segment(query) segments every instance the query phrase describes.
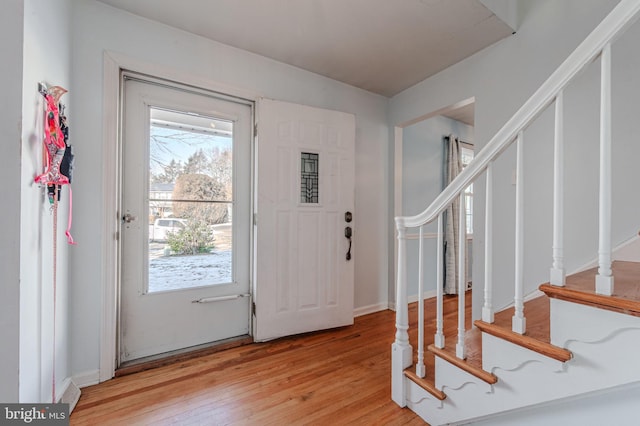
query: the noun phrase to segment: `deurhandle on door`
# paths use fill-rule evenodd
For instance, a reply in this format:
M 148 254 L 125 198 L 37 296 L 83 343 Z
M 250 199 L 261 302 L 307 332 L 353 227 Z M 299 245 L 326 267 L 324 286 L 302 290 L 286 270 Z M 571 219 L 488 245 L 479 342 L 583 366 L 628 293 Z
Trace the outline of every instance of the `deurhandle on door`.
M 350 226 L 346 226 L 345 229 L 345 236 L 349 241 L 349 246 L 348 251 L 346 255 L 346 259 L 347 261 L 351 260 L 352 235 L 353 233 L 352 229 Z M 350 212 L 346 212 L 345 215 L 345 222 L 350 223 L 352 220 L 352 213 Z
M 131 222 L 136 220 L 137 218 L 137 217 L 132 215 L 128 213 L 122 217 L 122 221 L 126 223 L 131 223 Z

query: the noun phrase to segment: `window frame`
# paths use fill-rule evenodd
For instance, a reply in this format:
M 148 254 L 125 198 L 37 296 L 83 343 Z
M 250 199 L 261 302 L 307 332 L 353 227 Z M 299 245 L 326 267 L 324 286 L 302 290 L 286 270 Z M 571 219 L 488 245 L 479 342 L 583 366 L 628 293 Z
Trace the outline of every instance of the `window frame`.
M 464 190 L 465 196 L 465 215 L 466 231 L 468 236 L 473 236 L 473 182 Z M 475 155 L 474 144 L 464 141 L 460 141 L 460 159 L 463 171 L 467 166 L 474 159 Z M 465 162 L 465 157 L 470 159 Z

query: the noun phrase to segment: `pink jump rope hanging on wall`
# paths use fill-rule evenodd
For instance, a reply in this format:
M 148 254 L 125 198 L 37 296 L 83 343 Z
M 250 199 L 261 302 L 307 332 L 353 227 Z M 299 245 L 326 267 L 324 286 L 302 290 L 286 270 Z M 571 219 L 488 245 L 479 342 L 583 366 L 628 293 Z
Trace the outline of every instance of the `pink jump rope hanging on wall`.
M 53 218 L 53 345 L 52 402 L 56 404 L 55 351 L 56 296 L 57 234 L 58 203 L 60 199 L 62 185 L 69 185 L 69 209 L 67 225 L 65 233 L 68 244 L 75 244 L 70 232 L 72 221 L 72 194 L 70 185 L 71 181 L 73 164 L 73 156 L 68 139 L 69 134 L 66 118 L 64 114 L 64 105 L 60 104 L 60 98 L 68 91 L 60 86 L 54 86 L 47 88 L 46 84 L 40 83 L 37 88 L 44 98 L 45 118 L 44 116 L 43 159 L 44 173 L 35 177 L 34 182 L 46 188 L 48 199 L 50 204 Z

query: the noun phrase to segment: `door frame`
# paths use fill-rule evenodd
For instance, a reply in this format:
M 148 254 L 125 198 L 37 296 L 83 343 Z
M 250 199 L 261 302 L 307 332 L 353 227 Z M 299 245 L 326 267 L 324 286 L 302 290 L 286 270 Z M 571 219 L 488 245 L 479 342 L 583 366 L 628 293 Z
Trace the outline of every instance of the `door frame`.
M 93 384 L 105 381 L 114 377 L 118 362 L 118 328 L 120 264 L 119 253 L 119 223 L 121 175 L 120 165 L 121 147 L 121 132 L 120 125 L 122 121 L 120 102 L 123 88 L 121 84 L 121 71 L 127 71 L 148 76 L 152 79 L 161 80 L 192 88 L 196 91 L 206 92 L 219 95 L 224 98 L 248 104 L 252 111 L 252 120 L 254 127 L 256 122 L 256 101 L 262 94 L 242 90 L 224 85 L 200 76 L 166 66 L 144 61 L 111 51 L 105 51 L 103 57 L 104 70 L 103 93 L 102 176 L 103 212 L 107 212 L 101 219 L 102 252 L 101 261 L 101 288 L 102 292 L 100 343 L 100 366 L 97 376 L 83 376 L 83 385 Z M 255 132 L 251 140 L 251 217 L 255 208 Z M 250 263 L 250 291 L 253 295 L 255 283 L 253 273 L 255 260 L 252 247 Z M 250 225 L 250 246 L 255 248 L 254 227 Z M 251 317 L 248 324 L 251 328 Z

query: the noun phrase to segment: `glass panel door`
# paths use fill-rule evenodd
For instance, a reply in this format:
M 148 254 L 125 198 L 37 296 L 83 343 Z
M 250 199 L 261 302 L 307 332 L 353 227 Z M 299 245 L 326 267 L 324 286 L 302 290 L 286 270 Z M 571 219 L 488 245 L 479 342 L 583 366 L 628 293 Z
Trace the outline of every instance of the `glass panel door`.
M 122 157 L 120 235 L 119 363 L 127 362 L 250 334 L 251 232 L 252 108 L 250 104 L 179 86 L 148 81 L 125 75 L 123 81 Z

